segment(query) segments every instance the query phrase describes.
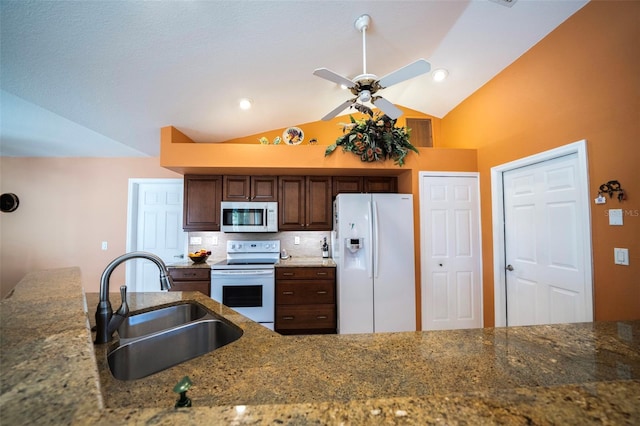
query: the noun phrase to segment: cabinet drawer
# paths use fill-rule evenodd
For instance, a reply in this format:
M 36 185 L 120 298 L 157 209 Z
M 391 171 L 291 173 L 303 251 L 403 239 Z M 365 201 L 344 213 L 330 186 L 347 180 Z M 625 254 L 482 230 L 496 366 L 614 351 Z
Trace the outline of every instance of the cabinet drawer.
M 329 267 L 307 267 L 309 268 L 301 267 L 292 268 L 286 267 L 276 268 L 276 279 L 286 280 L 291 279 L 335 279 L 335 268 Z
M 285 280 L 277 283 L 275 300 L 277 305 L 310 304 L 331 304 L 335 303 L 335 284 L 333 280 Z
M 210 296 L 210 281 L 174 281 L 173 285 L 169 291 L 198 291 L 202 293 L 207 296 Z
M 168 268 L 169 273 L 173 280 L 210 280 L 211 269 L 207 268 Z
M 276 306 L 275 328 L 284 330 L 293 329 L 332 329 L 336 327 L 336 314 L 335 305 L 299 305 L 295 306 Z

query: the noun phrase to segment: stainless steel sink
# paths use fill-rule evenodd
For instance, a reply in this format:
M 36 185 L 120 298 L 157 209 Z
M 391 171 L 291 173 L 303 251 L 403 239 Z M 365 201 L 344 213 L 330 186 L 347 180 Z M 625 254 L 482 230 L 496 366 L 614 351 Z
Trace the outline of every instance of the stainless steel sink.
M 217 319 L 202 319 L 123 343 L 107 355 L 109 368 L 116 379 L 125 380 L 134 380 L 139 379 L 205 354 L 239 339 L 243 333 L 242 329 L 230 323 Z
M 151 334 L 201 319 L 205 317 L 208 313 L 201 305 L 194 303 L 185 303 L 183 304 L 175 305 L 156 309 L 152 311 L 129 315 L 120 326 L 117 330 L 121 339 L 129 339 Z

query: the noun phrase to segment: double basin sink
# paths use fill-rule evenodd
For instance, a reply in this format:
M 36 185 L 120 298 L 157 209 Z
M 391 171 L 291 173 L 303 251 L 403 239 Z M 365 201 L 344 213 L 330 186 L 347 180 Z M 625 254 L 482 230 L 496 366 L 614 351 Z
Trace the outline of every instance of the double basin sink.
M 150 311 L 129 315 L 117 330 L 120 338 L 119 346 L 109 352 L 107 358 L 109 367 L 114 377 L 120 380 L 136 380 L 205 354 L 233 342 L 241 337 L 243 333 L 242 329 L 209 311 L 197 303 L 191 302 L 158 308 Z

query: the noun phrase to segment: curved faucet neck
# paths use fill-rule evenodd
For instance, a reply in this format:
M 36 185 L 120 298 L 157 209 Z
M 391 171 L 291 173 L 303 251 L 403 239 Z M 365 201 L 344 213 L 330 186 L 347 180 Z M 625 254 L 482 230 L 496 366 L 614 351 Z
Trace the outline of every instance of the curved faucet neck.
M 109 287 L 110 276 L 117 266 L 128 260 L 136 258 L 140 258 L 149 260 L 155 263 L 158 267 L 160 271 L 161 290 L 169 290 L 171 283 L 168 277 L 168 272 L 165 263 L 157 255 L 147 252 L 137 251 L 123 254 L 112 261 L 105 269 L 102 274 L 100 284 L 100 301 L 108 301 Z
M 112 340 L 114 332 L 124 320 L 128 314 L 129 310 L 126 299 L 126 286 L 121 286 L 121 291 L 122 305 L 114 315 L 109 298 L 109 289 L 110 277 L 115 268 L 122 263 L 130 259 L 138 258 L 147 259 L 155 263 L 160 271 L 160 285 L 162 290 L 167 290 L 171 288 L 172 282 L 164 262 L 157 256 L 151 253 L 145 252 L 131 252 L 120 256 L 113 260 L 105 269 L 102 274 L 100 284 L 100 301 L 97 307 L 95 316 L 96 320 L 96 344 L 106 343 Z

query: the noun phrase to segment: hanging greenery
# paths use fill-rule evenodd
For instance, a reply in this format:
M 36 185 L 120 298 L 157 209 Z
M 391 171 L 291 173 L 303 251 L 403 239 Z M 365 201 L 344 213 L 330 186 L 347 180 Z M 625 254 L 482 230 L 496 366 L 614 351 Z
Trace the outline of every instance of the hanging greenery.
M 378 112 L 374 114 L 370 109 L 366 113 L 370 116 L 359 120 L 350 115 L 351 124 L 340 123 L 343 127 L 343 135 L 338 138 L 335 143 L 326 148 L 325 157 L 334 152 L 339 145 L 346 152 L 351 152 L 359 156 L 363 162 L 384 161 L 391 158 L 401 168 L 409 151 L 420 152 L 409 142 L 410 134 L 410 129 L 403 127 L 395 127 L 396 120 Z

